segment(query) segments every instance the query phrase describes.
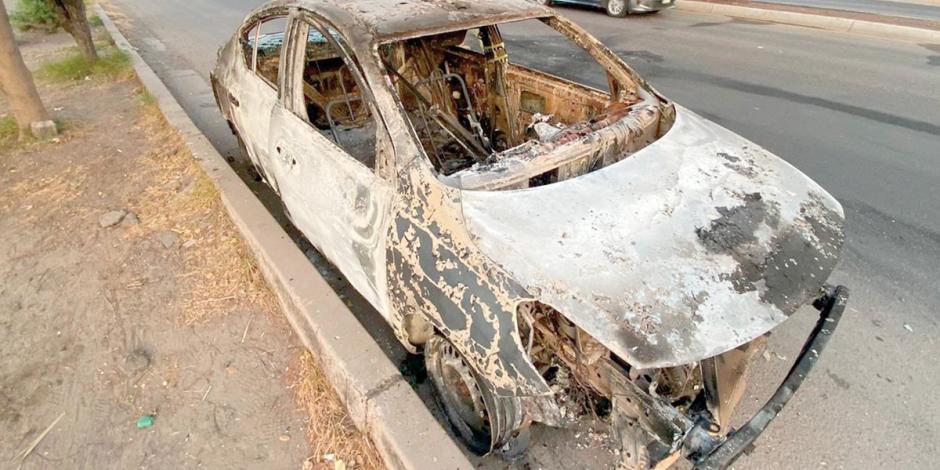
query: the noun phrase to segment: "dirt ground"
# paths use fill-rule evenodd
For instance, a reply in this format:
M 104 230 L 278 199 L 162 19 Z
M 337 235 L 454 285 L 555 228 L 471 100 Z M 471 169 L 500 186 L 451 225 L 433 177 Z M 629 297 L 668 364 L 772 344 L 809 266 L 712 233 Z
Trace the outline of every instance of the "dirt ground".
M 294 337 L 219 202 L 218 195 L 129 73 L 117 80 L 92 77 L 63 84 L 39 80 L 40 92 L 64 132 L 55 142 L 0 143 L 0 468 L 376 468 L 382 465 L 370 443 L 355 431 L 313 360 Z M 68 35 L 24 34 L 20 46 L 31 68 L 64 55 L 72 44 Z M 8 105 L 0 99 L 0 119 L 8 112 Z M 148 428 L 147 416 L 156 417 Z

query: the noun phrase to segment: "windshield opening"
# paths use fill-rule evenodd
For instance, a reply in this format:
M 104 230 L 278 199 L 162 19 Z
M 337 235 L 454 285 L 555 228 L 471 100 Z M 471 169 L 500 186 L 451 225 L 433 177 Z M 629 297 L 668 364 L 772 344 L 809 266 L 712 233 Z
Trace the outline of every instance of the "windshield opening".
M 445 182 L 467 189 L 503 189 L 544 185 L 586 173 L 622 157 L 624 149 L 614 149 L 595 139 L 594 145 L 567 145 L 591 139 L 586 137 L 621 121 L 651 97 L 634 78 L 634 74 L 585 33 L 566 20 L 550 17 L 449 32 L 384 44 L 380 48 L 380 54 L 407 116 L 432 164 Z M 569 153 L 561 158 L 551 157 L 566 146 Z M 658 133 L 658 112 L 655 121 L 651 134 Z

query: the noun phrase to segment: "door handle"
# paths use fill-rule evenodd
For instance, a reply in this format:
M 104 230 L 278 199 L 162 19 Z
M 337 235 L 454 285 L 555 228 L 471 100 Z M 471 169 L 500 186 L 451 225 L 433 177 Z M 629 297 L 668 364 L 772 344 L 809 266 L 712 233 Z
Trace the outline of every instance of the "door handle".
M 238 99 L 230 92 L 229 91 L 228 96 L 229 100 L 232 105 L 236 107 L 240 107 L 240 103 Z

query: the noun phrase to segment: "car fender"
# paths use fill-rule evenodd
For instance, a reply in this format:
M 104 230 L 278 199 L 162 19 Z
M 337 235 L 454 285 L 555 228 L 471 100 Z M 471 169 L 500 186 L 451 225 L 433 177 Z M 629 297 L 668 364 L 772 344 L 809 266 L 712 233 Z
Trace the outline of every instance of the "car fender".
M 519 337 L 516 310 L 519 303 L 532 298 L 496 264 L 475 247 L 460 215 L 459 192 L 440 184 L 422 159 L 415 159 L 403 174 L 398 198 L 393 205 L 393 222 L 390 227 L 387 248 L 388 260 L 387 271 L 392 323 L 402 344 L 410 345 L 404 324 L 408 315 L 421 315 L 452 343 L 480 377 L 500 396 L 525 396 L 548 395 L 552 393 L 547 384 L 530 361 Z

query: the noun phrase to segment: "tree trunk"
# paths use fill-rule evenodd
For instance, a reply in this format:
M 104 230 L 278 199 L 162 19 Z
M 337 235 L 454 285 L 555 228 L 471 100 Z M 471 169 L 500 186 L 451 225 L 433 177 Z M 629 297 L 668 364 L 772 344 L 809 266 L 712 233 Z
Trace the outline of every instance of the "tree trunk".
M 54 6 L 61 25 L 74 39 L 79 47 L 82 55 L 91 63 L 97 61 L 98 57 L 90 27 L 88 23 L 83 0 L 51 0 Z
M 33 122 L 50 120 L 49 116 L 43 104 L 33 81 L 32 75 L 26 66 L 15 42 L 11 25 L 5 8 L 0 0 L 0 91 L 6 96 L 18 125 L 22 137 Z

